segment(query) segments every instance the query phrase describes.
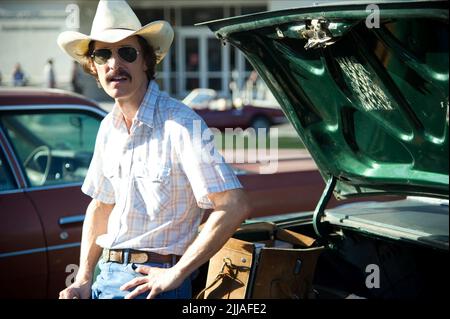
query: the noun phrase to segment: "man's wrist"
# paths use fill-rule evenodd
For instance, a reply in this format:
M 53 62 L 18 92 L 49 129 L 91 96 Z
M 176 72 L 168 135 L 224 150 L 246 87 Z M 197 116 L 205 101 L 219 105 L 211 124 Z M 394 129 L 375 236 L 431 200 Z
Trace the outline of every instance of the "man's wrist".
M 188 255 L 183 255 L 182 257 L 172 268 L 175 273 L 175 276 L 184 280 L 187 278 L 198 268 L 191 258 L 188 257 Z
M 84 272 L 80 272 L 80 270 L 75 278 L 75 283 L 77 283 L 81 285 L 88 284 L 90 284 L 92 281 L 92 277 L 93 277 L 91 273 Z

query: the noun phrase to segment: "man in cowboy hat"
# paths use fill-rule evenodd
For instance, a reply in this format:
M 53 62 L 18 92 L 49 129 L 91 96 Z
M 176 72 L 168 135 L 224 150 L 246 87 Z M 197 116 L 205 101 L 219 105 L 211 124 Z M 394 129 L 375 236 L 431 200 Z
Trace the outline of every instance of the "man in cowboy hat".
M 190 278 L 194 271 L 215 254 L 249 213 L 248 202 L 238 180 L 231 169 L 215 151 L 210 132 L 202 120 L 189 108 L 160 91 L 154 79 L 155 67 L 165 56 L 173 40 L 173 30 L 166 21 L 156 21 L 142 27 L 134 13 L 125 1 L 106 1 L 100 0 L 90 35 L 67 31 L 58 36 L 58 45 L 94 76 L 106 92 L 115 99 L 115 106 L 101 123 L 91 164 L 81 190 L 93 198 L 87 209 L 82 236 L 79 270 L 74 283 L 60 293 L 60 298 L 191 298 Z M 197 231 L 202 218 L 202 208 L 213 208 L 212 212 L 198 235 Z M 93 285 L 93 272 L 99 258 L 100 274 Z

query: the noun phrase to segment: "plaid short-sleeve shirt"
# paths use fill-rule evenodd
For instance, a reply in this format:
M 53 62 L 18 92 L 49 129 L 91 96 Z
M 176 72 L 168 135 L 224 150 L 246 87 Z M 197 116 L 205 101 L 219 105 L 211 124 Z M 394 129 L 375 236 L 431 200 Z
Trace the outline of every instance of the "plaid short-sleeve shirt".
M 202 218 L 202 208 L 213 208 L 207 195 L 213 193 L 242 187 L 235 174 L 215 149 L 212 134 L 200 117 L 188 107 L 160 91 L 156 83 L 151 81 L 131 128 L 129 134 L 119 108 L 115 106 L 102 122 L 97 137 L 94 155 L 81 190 L 86 194 L 104 203 L 115 204 L 109 219 L 107 233 L 97 238 L 97 244 L 104 248 L 129 248 L 156 252 L 162 254 L 173 254 L 182 255 L 195 238 Z

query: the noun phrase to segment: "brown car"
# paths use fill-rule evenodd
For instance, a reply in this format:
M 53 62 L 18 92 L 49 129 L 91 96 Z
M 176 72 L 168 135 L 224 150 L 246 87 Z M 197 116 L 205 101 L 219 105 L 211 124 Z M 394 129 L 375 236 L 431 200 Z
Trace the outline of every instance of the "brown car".
M 57 292 L 65 286 L 65 281 L 78 263 L 82 223 L 86 207 L 90 199 L 81 192 L 80 188 L 91 158 L 97 132 L 100 122 L 106 113 L 92 102 L 80 96 L 67 94 L 57 90 L 9 89 L 0 91 L 0 212 L 3 220 L 0 226 L 0 284 L 3 288 L 0 297 L 38 298 L 57 297 Z
M 236 128 L 244 129 L 253 128 L 257 134 L 259 129 L 267 131 L 271 126 L 281 124 L 287 123 L 288 121 L 275 99 L 255 100 L 237 103 L 225 98 L 220 98 L 215 90 L 203 88 L 194 89 L 194 90 L 182 101 L 187 105 L 196 111 L 204 120 L 209 127 L 223 131 Z

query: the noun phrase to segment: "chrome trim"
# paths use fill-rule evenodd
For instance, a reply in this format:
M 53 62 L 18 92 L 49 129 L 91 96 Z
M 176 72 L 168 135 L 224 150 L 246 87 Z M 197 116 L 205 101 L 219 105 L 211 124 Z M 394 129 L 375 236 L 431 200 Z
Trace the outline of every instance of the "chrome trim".
M 76 242 L 78 243 L 73 243 L 58 245 L 46 247 L 32 249 L 19 251 L 4 253 L 0 253 L 0 258 L 5 258 L 18 256 L 37 253 L 57 250 L 76 247 L 81 246 L 81 242 Z
M 11 153 L 14 160 L 17 164 L 17 170 L 21 177 L 23 181 L 23 187 L 18 183 L 18 187 L 20 188 L 26 187 L 28 179 L 27 178 L 24 174 L 21 163 L 17 157 L 17 156 L 14 149 L 5 133 L 2 130 L 2 134 L 4 135 L 7 145 L 9 148 Z
M 104 117 L 109 113 L 101 109 L 98 105 L 98 110 L 96 107 L 78 104 L 32 104 L 30 105 L 18 105 L 4 106 L 0 106 L 0 111 L 12 111 L 35 110 L 41 111 L 52 110 L 78 110 L 89 111 L 97 114 Z
M 0 195 L 8 195 L 13 194 L 24 193 L 24 189 L 11 189 L 13 190 L 8 190 L 0 191 Z
M 81 223 L 84 221 L 85 217 L 85 215 L 72 215 L 74 216 L 61 217 L 59 220 L 59 225 L 65 225 L 72 224 Z
M 83 183 L 84 182 L 78 182 L 76 183 L 70 183 L 54 185 L 40 186 L 26 186 L 24 189 L 24 191 L 28 192 L 33 191 L 48 190 L 65 188 L 74 187 L 81 187 Z
M 22 171 L 16 156 L 10 143 L 3 129 L 0 128 L 0 133 L 4 139 L 6 144 L 5 146 L 8 147 L 9 150 L 12 155 L 13 158 L 17 165 L 18 171 L 19 175 L 20 174 L 25 186 L 26 180 L 23 175 Z M 0 143 L 0 146 L 4 154 L 9 166 L 9 168 L 13 176 L 16 183 L 16 189 L 22 189 L 21 184 L 19 178 L 16 173 L 12 164 L 9 154 L 7 153 L 3 143 Z

